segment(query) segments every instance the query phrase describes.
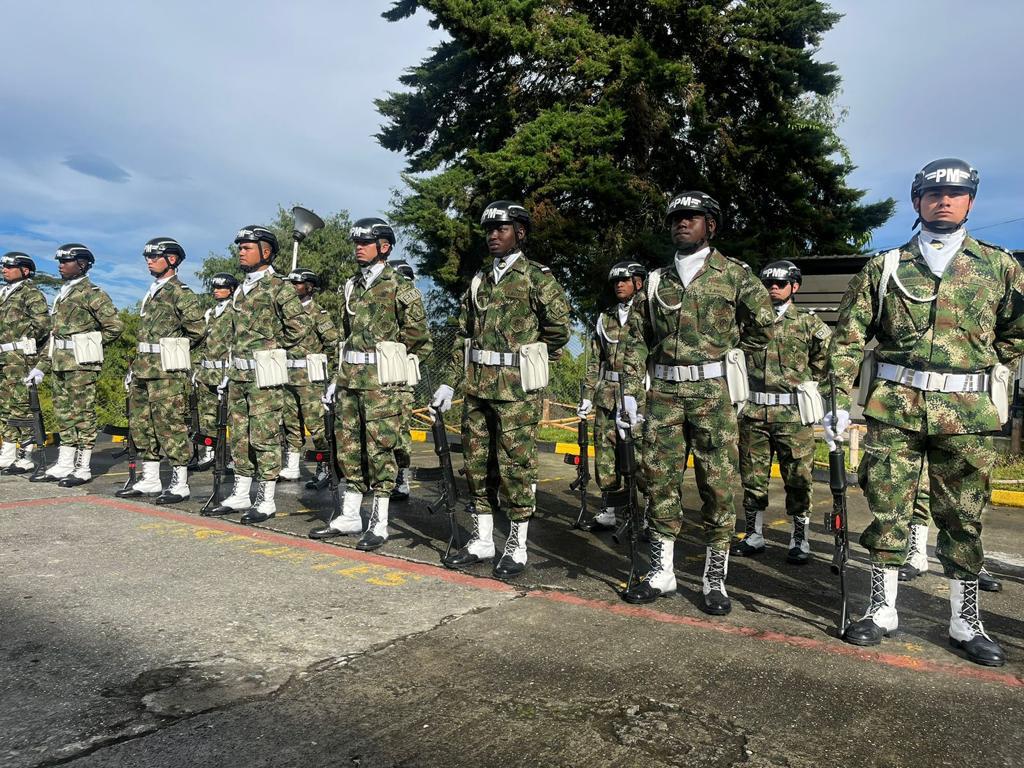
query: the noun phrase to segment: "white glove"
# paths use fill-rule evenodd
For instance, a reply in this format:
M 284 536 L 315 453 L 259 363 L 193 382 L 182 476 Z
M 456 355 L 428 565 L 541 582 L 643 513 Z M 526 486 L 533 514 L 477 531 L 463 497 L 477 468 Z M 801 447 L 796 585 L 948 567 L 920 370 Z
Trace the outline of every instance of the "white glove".
M 217 386 L 217 390 L 218 396 L 223 396 L 227 389 L 229 382 L 229 378 L 226 374 Z
M 847 430 L 850 424 L 850 415 L 847 410 L 837 409 L 835 421 L 833 425 L 833 415 L 831 411 L 827 412 L 822 421 L 826 441 L 832 443 L 842 440 L 842 436 Z
M 584 398 L 581 402 L 577 410 L 577 416 L 581 419 L 585 419 L 591 412 L 593 408 L 593 405 L 591 400 Z
M 321 401 L 325 407 L 327 407 L 334 403 L 336 394 L 336 381 L 331 381 L 321 399 Z
M 434 393 L 432 400 L 427 409 L 432 416 L 436 416 L 437 412 L 445 413 L 451 409 L 454 393 L 454 389 L 446 384 L 441 384 Z
M 45 374 L 38 368 L 34 367 L 23 380 L 26 385 L 34 385 L 38 386 L 42 381 Z
M 621 406 L 617 409 L 616 418 L 616 425 L 621 430 L 629 429 L 643 422 L 643 416 L 638 413 L 638 405 L 635 397 L 630 395 L 625 395 Z
M 130 390 L 130 386 L 132 381 L 132 372 L 133 371 L 129 370 L 126 375 L 124 379 L 124 386 L 126 391 Z

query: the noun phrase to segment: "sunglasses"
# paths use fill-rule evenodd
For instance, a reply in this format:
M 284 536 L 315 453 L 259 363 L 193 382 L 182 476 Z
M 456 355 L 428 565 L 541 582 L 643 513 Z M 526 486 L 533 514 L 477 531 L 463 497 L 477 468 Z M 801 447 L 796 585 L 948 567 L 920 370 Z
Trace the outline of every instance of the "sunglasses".
M 786 287 L 790 284 L 789 281 L 783 280 L 766 280 L 762 281 L 765 288 L 771 288 L 773 287 L 782 288 Z

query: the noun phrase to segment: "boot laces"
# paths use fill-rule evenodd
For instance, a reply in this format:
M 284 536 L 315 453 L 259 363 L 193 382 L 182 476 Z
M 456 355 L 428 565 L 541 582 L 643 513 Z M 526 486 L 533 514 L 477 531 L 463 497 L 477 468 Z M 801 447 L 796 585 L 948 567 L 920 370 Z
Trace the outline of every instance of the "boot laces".
M 745 510 L 745 518 L 746 532 L 748 536 L 756 533 L 757 510 Z
M 714 590 L 723 591 L 723 582 L 725 577 L 726 557 L 728 552 L 713 549 L 709 551 L 709 563 L 708 567 L 707 578 L 710 590 Z
M 795 542 L 799 543 L 806 540 L 806 525 L 803 517 L 794 517 L 793 519 L 794 523 L 793 536 Z
M 512 556 L 520 546 L 519 537 L 519 524 L 515 522 L 510 522 L 510 529 L 508 538 L 506 541 L 504 549 L 504 555 Z
M 378 506 L 379 504 L 378 500 L 375 496 L 371 508 L 371 514 L 368 522 L 367 531 L 372 532 L 379 521 L 379 510 Z
M 260 504 L 265 501 L 265 489 L 266 485 L 264 481 L 260 481 L 257 485 L 257 491 L 255 500 L 254 505 L 258 506 Z
M 643 580 L 650 581 L 657 574 L 663 570 L 664 548 L 664 544 L 660 537 L 652 534 L 650 545 L 650 568 Z
M 472 539 L 476 540 L 480 540 L 482 539 L 479 520 L 479 515 L 473 514 L 471 517 L 473 529 L 472 535 Z
M 886 607 L 885 596 L 885 572 L 883 568 L 879 567 L 872 567 L 870 578 L 870 594 L 869 605 L 865 615 L 867 617 L 871 617 L 879 610 Z
M 963 588 L 962 602 L 959 615 L 960 619 L 965 622 L 972 631 L 976 634 L 988 637 L 984 631 L 983 626 L 980 620 L 978 598 L 978 584 L 977 580 L 967 581 L 962 582 Z

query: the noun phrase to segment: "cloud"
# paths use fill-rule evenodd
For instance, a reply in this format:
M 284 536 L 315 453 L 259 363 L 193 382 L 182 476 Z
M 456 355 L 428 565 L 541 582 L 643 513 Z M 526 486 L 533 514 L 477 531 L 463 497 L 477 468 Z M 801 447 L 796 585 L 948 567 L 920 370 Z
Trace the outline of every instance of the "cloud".
M 82 174 L 115 183 L 127 183 L 132 175 L 111 160 L 94 154 L 87 153 L 70 155 L 64 160 L 62 164 Z

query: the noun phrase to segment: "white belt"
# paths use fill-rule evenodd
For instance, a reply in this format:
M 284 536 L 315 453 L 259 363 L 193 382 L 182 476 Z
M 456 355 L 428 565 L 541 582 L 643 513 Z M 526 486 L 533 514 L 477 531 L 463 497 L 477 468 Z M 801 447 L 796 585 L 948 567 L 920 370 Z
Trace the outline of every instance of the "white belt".
M 603 371 L 601 377 L 605 381 L 616 383 L 620 380 L 620 373 L 613 371 Z
M 159 354 L 161 351 L 160 343 L 154 344 L 139 342 L 137 345 L 137 352 L 144 353 Z
M 470 349 L 470 360 L 475 363 L 488 366 L 494 366 L 517 367 L 519 364 L 519 357 L 518 353 L 476 349 Z
M 231 363 L 234 368 L 240 370 L 256 370 L 256 363 L 255 359 L 232 358 Z
M 209 369 L 215 369 L 219 370 L 227 367 L 227 363 L 223 360 L 202 360 L 201 363 L 201 367 Z
M 724 364 L 720 361 L 714 362 L 696 365 L 679 365 L 675 366 L 655 365 L 654 370 L 655 378 L 662 380 L 680 382 L 694 381 L 707 379 L 724 377 Z
M 879 378 L 923 391 L 950 393 L 973 392 L 987 392 L 989 384 L 989 375 L 984 373 L 946 373 L 927 371 L 920 371 L 893 364 L 878 362 L 876 375 Z
M 5 343 L 0 344 L 0 352 L 10 352 L 19 351 L 27 353 L 28 347 L 28 343 L 23 341 L 19 341 L 15 342 Z
M 753 404 L 770 406 L 779 405 L 793 405 L 796 401 L 796 396 L 791 393 L 775 393 L 753 392 L 749 393 L 748 401 L 755 403 Z
M 307 368 L 307 361 L 304 359 L 288 359 L 286 363 L 288 368 Z
M 349 350 L 345 350 L 344 355 L 344 362 L 351 364 L 368 365 L 376 364 L 377 357 L 375 352 L 361 352 Z M 302 366 L 297 367 L 305 367 L 305 361 L 302 361 Z M 292 361 L 288 361 L 290 367 Z
M 54 337 L 53 340 L 53 348 L 55 349 L 70 350 L 74 349 L 74 344 L 73 340 L 69 339 L 62 339 Z

